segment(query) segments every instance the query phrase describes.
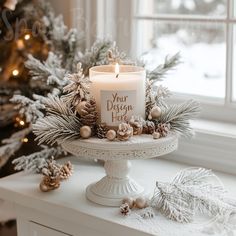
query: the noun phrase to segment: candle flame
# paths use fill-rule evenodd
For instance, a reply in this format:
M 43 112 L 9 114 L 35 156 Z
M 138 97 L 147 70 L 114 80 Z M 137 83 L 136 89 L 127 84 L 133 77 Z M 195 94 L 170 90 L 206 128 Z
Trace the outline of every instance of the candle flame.
M 118 62 L 117 64 L 116 62 L 115 69 L 116 78 L 118 78 L 120 70 Z

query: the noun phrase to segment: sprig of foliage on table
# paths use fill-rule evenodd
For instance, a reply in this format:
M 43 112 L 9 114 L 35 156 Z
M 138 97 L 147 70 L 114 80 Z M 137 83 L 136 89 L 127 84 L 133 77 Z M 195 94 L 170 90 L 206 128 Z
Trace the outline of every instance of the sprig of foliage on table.
M 150 206 L 161 212 L 169 219 L 182 223 L 188 223 L 192 221 L 197 213 L 205 214 L 211 217 L 215 217 L 215 221 L 223 224 L 227 224 L 230 216 L 233 216 L 236 212 L 236 201 L 231 200 L 227 197 L 225 188 L 219 183 L 219 180 L 215 174 L 210 170 L 199 168 L 191 168 L 180 171 L 173 180 L 171 183 L 161 182 L 156 182 L 156 188 L 153 196 L 150 202 Z M 215 183 L 217 179 L 218 184 Z

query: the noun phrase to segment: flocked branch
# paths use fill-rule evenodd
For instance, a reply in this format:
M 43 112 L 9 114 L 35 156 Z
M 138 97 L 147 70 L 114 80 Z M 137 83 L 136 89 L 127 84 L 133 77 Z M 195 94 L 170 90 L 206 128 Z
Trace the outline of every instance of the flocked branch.
M 72 111 L 61 99 L 52 97 L 48 99 L 47 105 L 47 110 L 49 114 L 45 117 L 37 120 L 36 124 L 33 125 L 33 131 L 36 136 L 36 140 L 38 140 L 40 145 L 42 143 L 54 144 L 58 142 L 62 142 L 66 140 L 80 137 L 80 132 L 81 123 L 77 116 Z
M 195 118 L 199 115 L 200 111 L 200 106 L 198 102 L 191 100 L 178 105 L 174 105 L 168 106 L 170 107 L 165 110 L 164 110 L 162 114 L 158 120 L 158 122 L 165 123 L 169 123 L 171 126 L 171 130 L 176 132 L 181 135 L 188 137 L 191 137 L 194 133 L 192 128 L 190 124 L 190 120 Z
M 46 160 L 52 157 L 53 156 L 56 158 L 63 154 L 63 151 L 61 147 L 52 147 L 50 148 L 46 146 L 42 146 L 43 149 L 42 150 L 31 154 L 27 156 L 22 156 L 12 161 L 15 166 L 15 169 L 18 170 L 24 170 L 26 171 L 40 173 L 42 169 L 45 165 L 46 164 Z

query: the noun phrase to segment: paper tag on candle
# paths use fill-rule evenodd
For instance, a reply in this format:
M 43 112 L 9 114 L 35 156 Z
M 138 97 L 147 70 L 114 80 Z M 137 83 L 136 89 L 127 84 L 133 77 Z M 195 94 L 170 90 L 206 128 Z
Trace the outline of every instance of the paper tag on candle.
M 101 122 L 105 122 L 108 126 L 118 126 L 120 123 L 128 121 L 131 117 L 131 116 L 136 114 L 136 101 L 137 103 L 136 95 L 136 91 L 134 90 L 111 91 L 109 91 L 101 90 Z

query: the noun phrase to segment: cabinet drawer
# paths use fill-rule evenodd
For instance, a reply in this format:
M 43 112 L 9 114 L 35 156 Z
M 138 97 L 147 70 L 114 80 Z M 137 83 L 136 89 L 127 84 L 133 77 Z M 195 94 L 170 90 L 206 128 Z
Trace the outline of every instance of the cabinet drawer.
M 30 236 L 73 236 L 68 234 L 67 234 L 63 232 L 59 231 L 55 229 L 50 228 L 46 226 L 33 222 L 29 222 L 29 228 Z

